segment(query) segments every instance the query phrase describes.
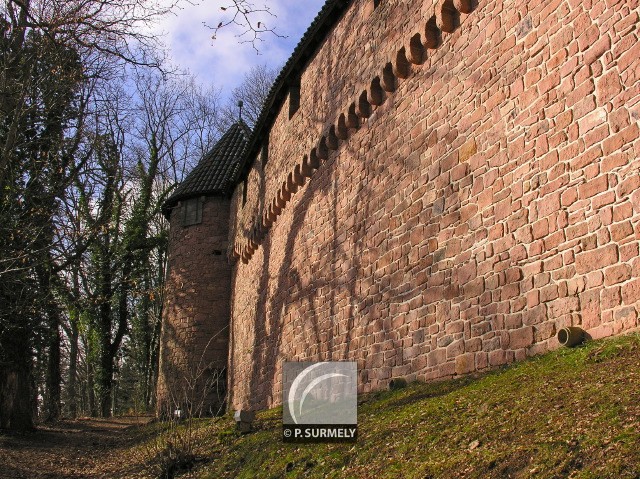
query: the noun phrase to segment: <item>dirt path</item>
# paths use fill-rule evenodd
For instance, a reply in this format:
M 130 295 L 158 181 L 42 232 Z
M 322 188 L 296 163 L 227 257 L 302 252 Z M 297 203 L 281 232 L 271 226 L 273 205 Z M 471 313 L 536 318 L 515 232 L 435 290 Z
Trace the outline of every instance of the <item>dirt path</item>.
M 125 450 L 144 439 L 144 433 L 141 427 L 151 421 L 152 417 L 121 417 L 108 419 L 89 419 L 67 420 L 48 426 L 40 426 L 36 432 L 21 434 L 7 434 L 0 432 L 0 479 L 86 478 L 121 478 L 137 476 L 144 467 L 129 454 L 124 454 Z

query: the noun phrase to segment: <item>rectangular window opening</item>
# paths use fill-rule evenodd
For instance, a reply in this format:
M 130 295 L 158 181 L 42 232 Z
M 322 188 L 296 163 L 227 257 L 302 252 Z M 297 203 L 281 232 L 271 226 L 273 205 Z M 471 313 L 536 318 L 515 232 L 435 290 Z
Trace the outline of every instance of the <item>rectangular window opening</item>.
M 189 226 L 202 223 L 202 210 L 203 200 L 200 198 L 192 198 L 184 201 L 183 204 L 183 226 Z
M 247 199 L 247 193 L 248 183 L 248 179 L 245 179 L 243 183 L 242 194 L 242 206 L 244 207 L 246 203 Z
M 289 119 L 291 119 L 298 110 L 300 106 L 300 84 L 298 84 L 289 86 Z
M 261 149 L 261 162 L 263 168 L 267 163 L 268 161 L 268 147 L 269 143 L 267 138 L 264 142 Z

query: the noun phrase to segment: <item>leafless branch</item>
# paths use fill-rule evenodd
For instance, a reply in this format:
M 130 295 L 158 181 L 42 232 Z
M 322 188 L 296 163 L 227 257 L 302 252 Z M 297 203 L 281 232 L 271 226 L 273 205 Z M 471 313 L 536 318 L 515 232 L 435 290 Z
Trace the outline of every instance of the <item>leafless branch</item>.
M 261 53 L 258 47 L 259 42 L 264 42 L 264 34 L 270 34 L 280 38 L 286 38 L 285 36 L 278 33 L 275 27 L 273 27 L 264 20 L 264 16 L 273 19 L 277 17 L 271 10 L 268 5 L 257 6 L 253 3 L 247 0 L 231 0 L 231 2 L 219 7 L 223 14 L 223 18 L 215 25 L 211 25 L 206 22 L 202 22 L 206 27 L 211 29 L 213 33 L 211 38 L 215 41 L 221 30 L 233 27 L 240 32 L 235 35 L 238 38 L 240 43 L 250 43 L 257 54 Z

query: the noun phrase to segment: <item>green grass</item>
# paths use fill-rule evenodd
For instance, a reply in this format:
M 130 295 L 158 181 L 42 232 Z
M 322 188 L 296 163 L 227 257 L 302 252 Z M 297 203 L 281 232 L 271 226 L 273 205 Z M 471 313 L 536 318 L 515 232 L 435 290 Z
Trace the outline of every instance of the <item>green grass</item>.
M 235 434 L 230 416 L 207 427 L 208 446 L 198 448 L 198 454 L 208 460 L 189 477 L 211 478 L 457 478 L 640 478 L 640 335 L 630 335 L 609 340 L 595 341 L 574 349 L 563 349 L 478 376 L 425 384 L 414 383 L 403 389 L 369 394 L 360 398 L 357 444 L 284 444 L 281 440 L 281 408 L 258 414 L 255 432 L 245 435 Z

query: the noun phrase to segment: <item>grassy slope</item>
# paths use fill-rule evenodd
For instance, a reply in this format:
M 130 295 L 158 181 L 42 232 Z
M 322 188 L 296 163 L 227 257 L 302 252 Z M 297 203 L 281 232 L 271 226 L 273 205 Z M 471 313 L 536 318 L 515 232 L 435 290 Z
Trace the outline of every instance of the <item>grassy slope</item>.
M 587 478 L 595 477 L 640 478 L 640 336 L 632 335 L 611 340 L 599 341 L 571 350 L 563 349 L 481 376 L 428 384 L 415 383 L 399 391 L 387 391 L 362 397 L 359 409 L 359 438 L 357 444 L 331 444 L 291 445 L 281 443 L 280 408 L 265 412 L 258 416 L 255 432 L 242 436 L 235 433 L 230 418 L 200 427 L 209 445 L 198 451 L 210 457 L 211 461 L 191 473 L 190 477 L 213 478 L 298 478 L 443 478 L 564 477 Z

